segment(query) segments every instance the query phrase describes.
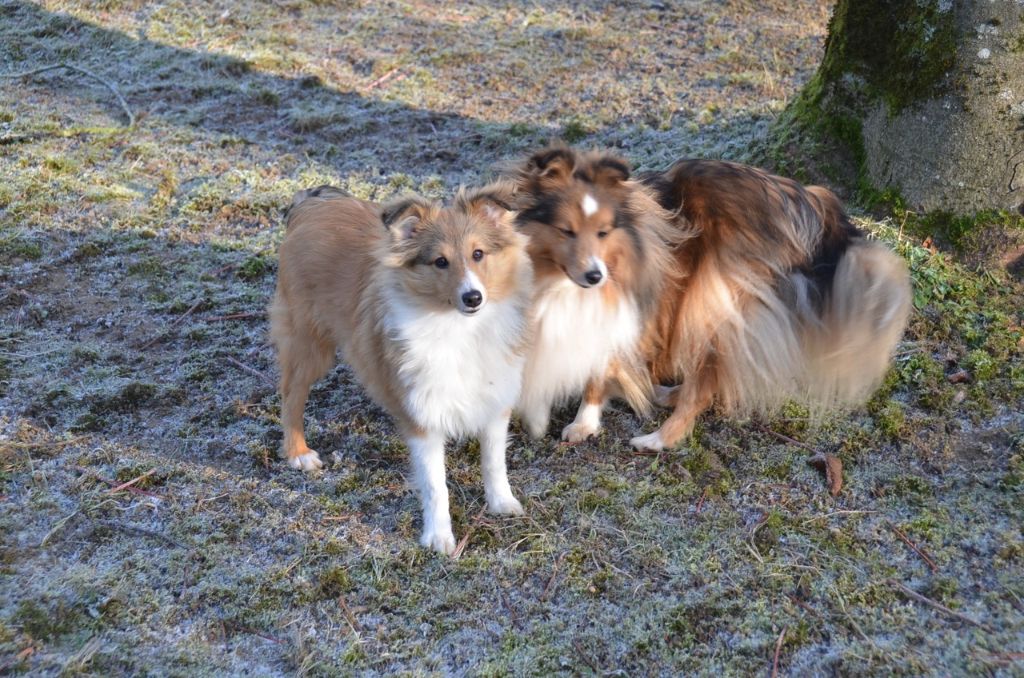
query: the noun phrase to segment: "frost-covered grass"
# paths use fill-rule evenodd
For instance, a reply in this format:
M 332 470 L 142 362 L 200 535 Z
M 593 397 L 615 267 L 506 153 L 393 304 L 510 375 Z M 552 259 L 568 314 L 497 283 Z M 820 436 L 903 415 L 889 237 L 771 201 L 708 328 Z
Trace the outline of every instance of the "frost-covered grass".
M 123 674 L 306 673 L 631 674 L 769 674 L 780 635 L 779 670 L 793 674 L 1013 674 L 1024 670 L 1024 404 L 1021 283 L 1002 272 L 972 270 L 900 233 L 900 222 L 863 222 L 910 261 L 916 282 L 916 313 L 889 380 L 867 407 L 811 430 L 798 407 L 770 421 L 734 422 L 709 414 L 680 451 L 636 456 L 623 441 L 658 424 L 615 408 L 600 439 L 573 447 L 512 433 L 510 475 L 528 516 L 509 520 L 485 516 L 475 443 L 450 450 L 449 471 L 456 535 L 470 535 L 463 557 L 453 562 L 416 547 L 418 505 L 408 486 L 406 453 L 390 422 L 341 366 L 315 387 L 307 413 L 310 441 L 328 460 L 324 474 L 307 478 L 277 461 L 279 405 L 264 310 L 273 286 L 282 209 L 297 188 L 328 182 L 375 200 L 409 189 L 437 196 L 488 177 L 492 166 L 560 135 L 579 144 L 617 147 L 638 166 L 653 169 L 685 154 L 741 158 L 813 69 L 820 55 L 828 3 L 581 3 L 87 3 L 0 2 L 0 72 L 16 72 L 65 59 L 115 81 L 141 121 L 129 131 L 111 94 L 97 83 L 60 71 L 0 86 L 0 672 Z M 845 464 L 845 489 L 832 499 L 801 448 L 775 433 L 839 456 Z M 895 582 L 982 625 L 910 599 Z M 557 432 L 572 414 L 564 410 L 552 422 Z

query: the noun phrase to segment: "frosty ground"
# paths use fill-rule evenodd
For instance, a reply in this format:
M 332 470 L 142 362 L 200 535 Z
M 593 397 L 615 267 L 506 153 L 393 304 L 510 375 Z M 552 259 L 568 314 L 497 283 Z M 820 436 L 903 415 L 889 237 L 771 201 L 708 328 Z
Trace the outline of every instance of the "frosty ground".
M 746 160 L 820 59 L 829 2 L 538 3 L 176 2 L 29 3 L 0 0 L 0 72 L 12 74 L 63 61 L 99 74 L 121 91 L 139 123 L 129 130 L 114 94 L 90 77 L 60 69 L 0 86 L 0 672 L 205 673 L 676 674 L 768 675 L 774 665 L 791 674 L 1014 674 L 1024 671 L 1024 374 L 1021 281 L 1002 268 L 969 268 L 962 253 L 924 245 L 911 213 L 861 223 L 907 258 L 915 277 L 915 314 L 888 381 L 867 407 L 811 427 L 797 406 L 761 421 L 735 422 L 709 413 L 683 448 L 656 456 L 635 455 L 624 441 L 657 425 L 616 407 L 601 438 L 571 447 L 513 432 L 509 457 L 511 482 L 527 509 L 526 518 L 489 518 L 483 504 L 475 442 L 450 450 L 449 473 L 456 537 L 469 536 L 457 561 L 418 548 L 418 513 L 402 441 L 342 366 L 315 387 L 307 412 L 310 441 L 328 461 L 324 473 L 309 478 L 278 461 L 279 403 L 264 310 L 273 286 L 283 207 L 297 188 L 332 182 L 363 198 L 384 199 L 407 189 L 438 197 L 493 176 L 494 167 L 552 139 L 617 149 L 642 170 L 688 155 Z M 837 454 L 845 464 L 844 490 L 834 499 L 806 460 L 812 450 Z M 569 408 L 555 416 L 555 433 L 572 417 Z

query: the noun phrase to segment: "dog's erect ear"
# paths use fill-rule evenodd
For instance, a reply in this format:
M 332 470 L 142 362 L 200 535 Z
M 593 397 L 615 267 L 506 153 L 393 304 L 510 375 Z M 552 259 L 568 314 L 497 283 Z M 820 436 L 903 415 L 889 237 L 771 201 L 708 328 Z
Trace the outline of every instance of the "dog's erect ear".
M 456 204 L 467 213 L 478 216 L 496 228 L 514 228 L 514 212 L 511 204 L 514 194 L 514 186 L 507 182 L 500 181 L 482 188 L 470 190 L 460 189 L 456 199 Z
M 626 181 L 631 177 L 631 169 L 628 163 L 622 158 L 612 155 L 602 155 L 594 161 L 593 168 L 593 180 L 595 184 L 606 186 L 614 186 Z
M 535 177 L 545 184 L 550 185 L 564 184 L 571 176 L 576 163 L 576 154 L 571 148 L 564 146 L 554 146 L 542 150 L 534 154 L 527 162 L 527 173 Z
M 381 212 L 381 218 L 383 223 L 391 232 L 395 239 L 402 240 L 412 237 L 428 216 L 432 206 L 429 201 L 419 196 L 413 195 L 402 197 L 389 202 L 384 205 Z

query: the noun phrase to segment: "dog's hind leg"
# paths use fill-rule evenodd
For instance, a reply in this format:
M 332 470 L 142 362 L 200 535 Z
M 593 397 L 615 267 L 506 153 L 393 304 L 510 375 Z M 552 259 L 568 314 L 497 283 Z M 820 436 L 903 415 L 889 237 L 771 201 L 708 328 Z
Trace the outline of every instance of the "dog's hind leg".
M 663 408 L 672 408 L 676 401 L 676 397 L 680 387 L 679 385 L 667 386 L 656 383 L 653 387 L 653 395 L 652 402 L 657 406 Z
M 541 439 L 545 434 L 549 426 L 551 404 L 547 402 L 542 402 L 537 399 L 533 399 L 527 403 L 520 403 L 516 409 L 522 424 L 532 439 Z
M 695 375 L 686 378 L 681 386 L 677 387 L 675 395 L 675 406 L 673 412 L 656 432 L 631 439 L 631 445 L 638 450 L 660 451 L 666 448 L 673 448 L 685 437 L 691 433 L 697 417 L 712 405 L 717 387 L 717 378 L 714 366 L 706 366 Z
M 508 427 L 510 412 L 492 421 L 480 434 L 482 476 L 488 508 L 490 512 L 502 515 L 522 515 L 524 511 L 520 503 L 513 495 L 507 476 L 506 455 Z
M 276 304 L 271 312 L 273 329 L 272 335 L 277 346 L 281 374 L 280 389 L 282 404 L 282 417 L 283 436 L 282 453 L 290 467 L 307 471 L 313 471 L 323 467 L 318 453 L 308 447 L 304 435 L 304 411 L 311 385 L 326 373 L 333 363 L 335 346 L 315 335 L 311 328 L 299 327 L 288 316 L 288 311 Z

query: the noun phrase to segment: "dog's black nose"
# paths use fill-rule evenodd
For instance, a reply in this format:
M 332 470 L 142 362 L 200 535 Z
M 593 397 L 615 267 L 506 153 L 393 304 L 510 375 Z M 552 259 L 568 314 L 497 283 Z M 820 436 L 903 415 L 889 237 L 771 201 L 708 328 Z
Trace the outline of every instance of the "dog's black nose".
M 481 292 L 477 290 L 472 290 L 465 292 L 462 296 L 462 300 L 465 305 L 470 308 L 477 308 L 482 302 L 483 298 Z
M 592 285 L 596 285 L 602 280 L 603 276 L 602 271 L 595 269 L 586 272 L 584 276 L 588 283 Z

